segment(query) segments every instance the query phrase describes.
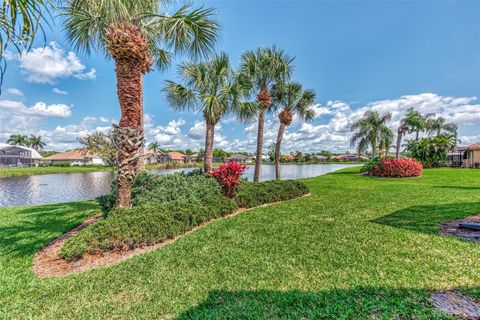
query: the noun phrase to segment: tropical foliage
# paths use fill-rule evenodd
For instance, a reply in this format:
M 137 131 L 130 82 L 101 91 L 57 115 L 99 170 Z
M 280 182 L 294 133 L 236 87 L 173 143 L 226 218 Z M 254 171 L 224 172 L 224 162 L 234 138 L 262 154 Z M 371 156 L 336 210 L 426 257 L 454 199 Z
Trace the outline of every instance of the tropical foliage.
M 121 117 L 118 126 L 114 126 L 115 143 L 118 150 L 118 191 L 116 203 L 118 207 L 131 207 L 131 188 L 143 150 L 144 137 L 143 130 L 143 74 L 152 70 L 152 63 L 160 69 L 167 67 L 174 53 L 186 53 L 194 57 L 204 56 L 212 52 L 217 36 L 219 27 L 216 21 L 212 20 L 213 10 L 203 8 L 191 10 L 189 3 L 171 14 L 162 14 L 169 1 L 149 0 L 138 1 L 124 0 L 109 0 L 105 1 L 89 0 L 67 0 L 63 13 L 68 38 L 75 48 L 86 51 L 96 50 L 114 59 L 117 82 L 117 92 L 121 110 Z
M 281 180 L 280 165 L 281 145 L 284 132 L 286 127 L 290 125 L 294 116 L 301 120 L 311 121 L 315 117 L 315 113 L 312 107 L 315 101 L 315 91 L 308 89 L 304 90 L 300 83 L 285 83 L 279 82 L 273 86 L 272 94 L 272 107 L 277 110 L 281 110 L 278 114 L 278 118 L 280 123 L 276 141 L 274 154 L 276 179 Z
M 100 156 L 105 160 L 108 165 L 115 165 L 117 157 L 117 149 L 114 143 L 113 131 L 104 132 L 100 131 L 96 131 L 83 137 L 78 140 L 80 144 L 92 154 Z
M 413 177 L 420 176 L 422 173 L 423 167 L 421 163 L 414 158 L 408 159 L 404 159 L 382 158 L 376 157 L 370 161 L 362 167 L 361 171 L 366 174 L 371 176 L 382 177 L 398 178 Z
M 263 140 L 265 116 L 265 112 L 271 111 L 271 92 L 275 84 L 286 82 L 290 77 L 292 73 L 292 63 L 294 59 L 290 57 L 282 50 L 274 46 L 270 48 L 263 47 L 259 48 L 255 51 L 248 51 L 242 54 L 241 58 L 240 77 L 242 82 L 249 86 L 251 94 L 256 94 L 256 101 L 257 103 L 255 113 L 251 113 L 244 117 L 258 118 L 258 126 L 256 156 L 254 176 L 254 182 L 258 182 L 260 175 L 260 167 L 263 149 Z
M 352 146 L 356 146 L 358 153 L 365 153 L 370 149 L 374 158 L 378 153 L 376 152 L 380 149 L 386 150 L 390 146 L 393 136 L 391 129 L 387 126 L 387 122 L 391 120 L 391 113 L 387 113 L 382 115 L 375 111 L 366 111 L 362 118 L 352 124 L 351 129 L 353 132 L 350 142 Z
M 167 81 L 164 90 L 167 95 L 167 99 L 170 105 L 176 110 L 194 110 L 202 113 L 206 127 L 206 131 L 204 161 L 204 171 L 207 173 L 211 172 L 212 168 L 213 148 L 215 127 L 221 117 L 229 113 L 242 113 L 240 100 L 242 96 L 242 91 L 231 66 L 228 56 L 223 53 L 204 63 L 183 63 L 179 68 L 179 77 L 183 80 L 184 84 L 177 83 L 172 81 Z
M 30 136 L 28 139 L 28 145 L 32 148 L 38 151 L 39 150 L 43 149 L 46 145 L 47 144 L 42 141 L 42 137 L 41 136 L 31 135 Z
M 235 196 L 236 190 L 240 182 L 240 177 L 246 169 L 246 165 L 240 164 L 234 161 L 223 164 L 220 167 L 211 171 L 211 176 L 217 180 L 221 187 L 222 193 L 225 196 L 232 198 Z
M 430 168 L 431 167 L 439 167 L 445 164 L 447 157 L 449 151 L 453 150 L 456 144 L 456 136 L 452 135 L 440 135 L 430 138 L 424 138 L 417 140 L 410 140 L 406 148 L 409 156 L 416 159 L 422 163 L 424 167 Z
M 29 145 L 29 141 L 28 136 L 19 134 L 12 134 L 14 135 L 10 135 L 9 139 L 7 141 L 8 144 L 13 145 L 23 146 L 27 146 Z

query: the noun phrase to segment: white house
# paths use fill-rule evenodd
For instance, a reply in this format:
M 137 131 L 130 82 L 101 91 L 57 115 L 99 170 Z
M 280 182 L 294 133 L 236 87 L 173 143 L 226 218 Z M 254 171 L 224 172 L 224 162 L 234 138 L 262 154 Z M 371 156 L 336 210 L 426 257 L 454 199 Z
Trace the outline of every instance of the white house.
M 104 165 L 106 164 L 105 160 L 101 157 L 96 155 L 91 154 L 88 150 L 84 149 L 76 149 L 68 151 L 61 153 L 55 154 L 45 158 L 43 161 L 52 164 L 56 164 L 68 162 L 72 165 Z

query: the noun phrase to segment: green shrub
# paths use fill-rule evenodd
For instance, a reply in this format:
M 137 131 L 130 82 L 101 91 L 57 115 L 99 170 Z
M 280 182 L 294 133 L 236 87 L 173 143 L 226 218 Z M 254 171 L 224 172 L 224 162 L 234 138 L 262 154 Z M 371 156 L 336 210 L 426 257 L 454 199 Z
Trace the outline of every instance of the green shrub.
M 246 181 L 242 181 L 237 191 L 235 201 L 239 207 L 250 208 L 264 204 L 279 201 L 289 200 L 307 194 L 309 191 L 306 185 L 301 182 L 293 180 L 287 180 L 279 181 L 275 180 L 273 181 L 269 181 L 258 183 L 254 183 Z
M 208 195 L 203 198 L 203 203 L 183 203 L 179 201 L 164 204 L 154 203 L 129 209 L 112 209 L 108 216 L 85 228 L 74 237 L 67 239 L 58 255 L 68 260 L 77 259 L 85 253 L 93 254 L 105 251 L 120 250 L 155 244 L 183 233 L 209 220 L 224 216 L 235 211 L 237 207 L 233 201 L 221 195 Z

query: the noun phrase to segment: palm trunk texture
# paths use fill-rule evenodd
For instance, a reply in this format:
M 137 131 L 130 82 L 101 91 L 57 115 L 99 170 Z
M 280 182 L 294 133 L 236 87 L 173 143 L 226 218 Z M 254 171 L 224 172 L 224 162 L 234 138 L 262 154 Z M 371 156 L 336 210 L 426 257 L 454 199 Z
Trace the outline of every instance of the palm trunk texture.
M 280 122 L 280 124 L 277 138 L 275 148 L 275 169 L 276 179 L 279 180 L 281 179 L 280 164 L 281 143 L 282 141 L 286 125 L 285 123 Z
M 215 124 L 211 123 L 207 121 L 206 126 L 205 150 L 204 159 L 204 172 L 209 174 L 212 170 L 213 148 L 214 134 Z

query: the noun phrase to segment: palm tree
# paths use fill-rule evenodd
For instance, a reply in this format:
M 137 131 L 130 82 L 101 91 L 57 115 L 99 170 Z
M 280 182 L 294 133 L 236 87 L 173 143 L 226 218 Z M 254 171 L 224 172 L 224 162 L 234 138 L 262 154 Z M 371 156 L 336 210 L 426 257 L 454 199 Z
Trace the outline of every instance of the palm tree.
M 445 118 L 441 117 L 436 117 L 438 118 L 433 118 L 427 119 L 426 124 L 426 129 L 429 136 L 435 135 L 438 136 L 443 132 L 454 135 L 455 137 L 457 134 L 457 125 L 453 123 L 448 123 Z
M 136 174 L 138 161 L 143 151 L 144 138 L 143 129 L 143 74 L 150 71 L 153 62 L 158 69 L 165 68 L 169 63 L 174 52 L 187 53 L 194 57 L 200 57 L 212 52 L 218 33 L 219 25 L 211 19 L 213 10 L 203 8 L 191 10 L 189 4 L 183 6 L 171 15 L 159 13 L 170 0 L 144 0 L 140 1 L 124 0 L 66 0 L 64 12 L 67 35 L 75 47 L 89 53 L 93 48 L 114 59 L 117 82 L 117 93 L 121 110 L 120 124 L 114 126 L 115 143 L 118 149 L 118 182 L 116 207 L 131 207 L 131 187 Z
M 14 135 L 10 135 L 9 139 L 7 141 L 8 144 L 13 145 L 23 146 L 27 146 L 29 145 L 29 141 L 28 136 L 19 134 L 12 134 Z
M 292 63 L 294 59 L 286 55 L 283 50 L 274 46 L 271 48 L 259 48 L 255 51 L 248 51 L 242 54 L 241 59 L 241 75 L 242 81 L 246 81 L 250 86 L 250 93 L 257 93 L 256 102 L 257 100 L 257 109 L 256 116 L 258 119 L 257 148 L 256 153 L 256 159 L 254 175 L 254 182 L 259 182 L 260 169 L 263 147 L 263 136 L 265 112 L 269 111 L 271 103 L 270 98 L 270 94 L 273 84 L 287 81 L 292 73 Z
M 424 130 L 425 126 L 425 118 L 422 114 L 411 107 L 411 108 L 407 109 L 407 112 L 400 122 L 399 127 L 397 131 L 396 152 L 396 158 L 398 159 L 400 155 L 400 151 L 402 139 L 407 133 L 411 133 L 416 132 L 416 140 L 418 140 L 420 131 Z
M 159 148 L 159 146 L 158 142 L 152 142 L 148 145 L 148 149 L 153 151 L 155 154 Z
M 370 146 L 374 158 L 377 154 L 377 149 L 381 147 L 385 148 L 386 143 L 393 136 L 391 129 L 386 125 L 389 120 L 390 122 L 392 115 L 388 113 L 381 115 L 376 111 L 366 111 L 362 118 L 352 124 L 351 129 L 354 133 L 349 143 L 353 146 L 357 145 L 357 150 L 359 154 L 367 151 Z
M 241 94 L 240 85 L 233 71 L 228 57 L 225 53 L 221 53 L 208 62 L 202 63 L 183 63 L 179 69 L 179 76 L 186 84 L 182 84 L 171 81 L 167 81 L 164 90 L 170 105 L 176 110 L 192 109 L 202 113 L 206 126 L 204 162 L 204 171 L 209 174 L 212 170 L 213 148 L 215 126 L 223 115 L 239 109 Z
M 279 83 L 274 85 L 272 91 L 272 107 L 276 109 L 282 108 L 282 110 L 278 115 L 279 121 L 280 123 L 275 148 L 274 155 L 276 179 L 281 180 L 280 167 L 280 158 L 281 144 L 284 133 L 286 127 L 290 125 L 295 114 L 300 119 L 309 121 L 313 119 L 315 115 L 314 111 L 311 107 L 314 102 L 316 94 L 313 90 L 303 90 L 301 83 Z
M 40 136 L 30 135 L 30 136 L 28 139 L 28 143 L 30 147 L 38 151 L 39 150 L 43 149 L 46 145 L 42 140 L 42 137 Z

